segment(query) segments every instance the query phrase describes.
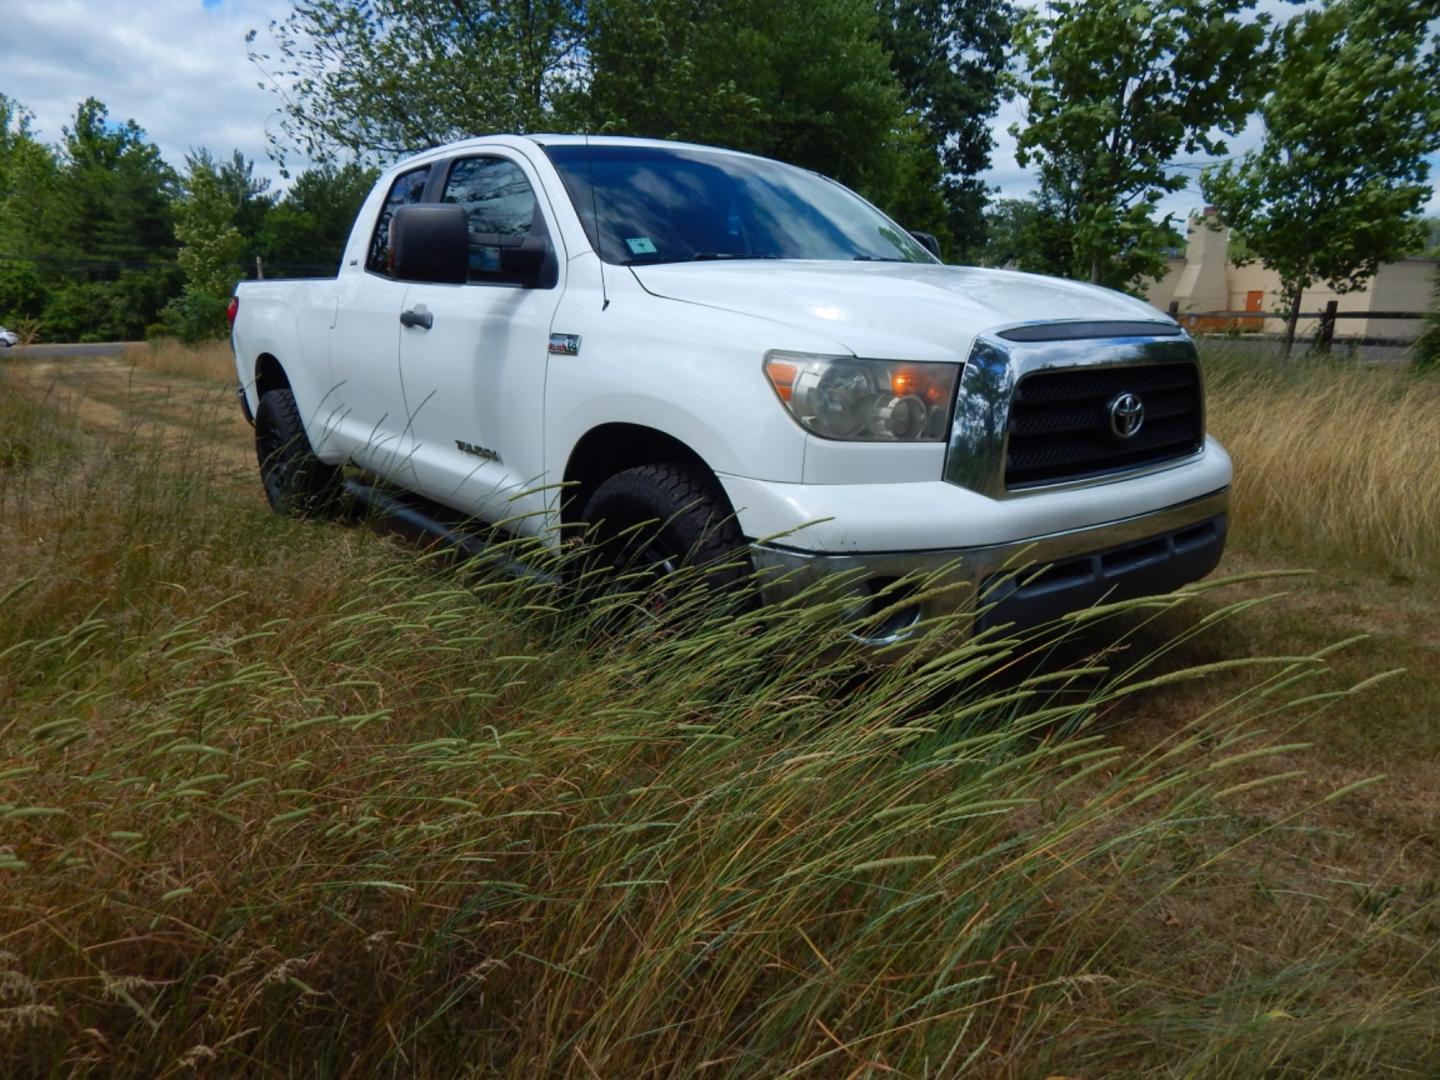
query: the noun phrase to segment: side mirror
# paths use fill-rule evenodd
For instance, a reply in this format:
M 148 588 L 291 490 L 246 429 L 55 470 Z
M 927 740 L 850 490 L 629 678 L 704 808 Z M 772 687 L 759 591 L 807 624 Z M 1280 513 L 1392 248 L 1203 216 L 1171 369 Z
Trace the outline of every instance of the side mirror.
M 937 259 L 942 259 L 940 244 L 937 237 L 933 234 L 927 232 L 912 230 L 910 235 Z
M 390 223 L 393 276 L 398 280 L 422 282 L 463 284 L 468 281 L 470 238 L 468 216 L 464 207 L 456 204 L 405 205 L 396 210 Z
M 558 279 L 558 268 L 551 245 L 545 235 L 532 232 L 521 243 L 511 246 L 501 246 L 499 250 L 501 275 L 514 278 L 527 288 L 552 288 Z

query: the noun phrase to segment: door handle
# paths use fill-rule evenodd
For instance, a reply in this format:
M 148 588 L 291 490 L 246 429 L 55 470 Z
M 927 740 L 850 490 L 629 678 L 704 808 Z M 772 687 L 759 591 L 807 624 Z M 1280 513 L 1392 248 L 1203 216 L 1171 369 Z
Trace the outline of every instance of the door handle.
M 433 327 L 434 318 L 432 313 L 422 307 L 419 307 L 404 311 L 400 314 L 400 321 L 402 325 L 409 328 L 417 326 L 427 330 Z

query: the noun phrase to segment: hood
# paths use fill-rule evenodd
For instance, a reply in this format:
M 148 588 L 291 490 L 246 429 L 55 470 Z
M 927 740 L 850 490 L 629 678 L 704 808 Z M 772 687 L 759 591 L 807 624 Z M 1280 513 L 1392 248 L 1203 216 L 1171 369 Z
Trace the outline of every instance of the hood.
M 1000 270 L 927 264 L 812 261 L 737 260 L 726 262 L 672 263 L 630 267 L 643 287 L 656 296 L 756 316 L 820 334 L 863 356 L 925 360 L 963 360 L 974 338 L 985 331 L 1019 323 L 1073 320 L 1151 320 L 1162 325 L 1173 325 L 1167 316 L 1144 302 L 1109 289 L 1051 277 Z

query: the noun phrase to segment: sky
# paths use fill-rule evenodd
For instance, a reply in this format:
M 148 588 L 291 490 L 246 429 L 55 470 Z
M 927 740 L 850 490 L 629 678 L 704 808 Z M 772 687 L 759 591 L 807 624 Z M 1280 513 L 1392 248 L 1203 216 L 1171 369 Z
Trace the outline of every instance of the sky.
M 267 40 L 266 26 L 290 10 L 290 0 L 149 0 L 123 4 L 115 0 L 0 0 L 7 49 L 0 75 L 0 92 L 20 101 L 35 114 L 38 134 L 47 141 L 58 141 L 78 102 L 93 95 L 108 105 L 112 120 L 135 119 L 172 165 L 182 168 L 186 151 L 204 146 L 220 157 L 237 148 L 257 162 L 257 172 L 283 187 L 277 166 L 267 157 L 266 132 L 277 129 L 279 117 L 274 96 L 259 85 L 265 75 L 248 60 L 245 34 L 254 27 Z M 993 123 L 996 144 L 986 182 L 998 188 L 1001 197 L 1019 197 L 1034 191 L 1034 174 L 1016 164 L 1008 127 L 1022 118 L 1017 104 L 1005 104 Z M 1197 168 L 1189 168 L 1190 187 L 1164 201 L 1160 210 L 1183 216 L 1201 205 Z M 1254 146 L 1261 136 L 1258 118 L 1229 144 L 1232 155 Z M 1286 14 L 1295 8 L 1281 0 L 1260 0 L 1260 8 Z M 1440 188 L 1435 188 L 1426 212 L 1440 215 Z M 1440 159 L 1432 162 L 1432 178 L 1440 185 Z M 292 167 L 305 163 L 292 157 Z

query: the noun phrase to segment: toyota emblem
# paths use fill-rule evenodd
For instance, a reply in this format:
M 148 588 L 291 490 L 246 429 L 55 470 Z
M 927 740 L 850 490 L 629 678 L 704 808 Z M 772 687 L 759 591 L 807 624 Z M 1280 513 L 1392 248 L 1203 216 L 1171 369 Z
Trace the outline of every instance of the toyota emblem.
M 1139 396 L 1129 391 L 1125 391 L 1116 395 L 1109 403 L 1108 410 L 1110 429 L 1117 439 L 1126 440 L 1131 439 L 1139 433 L 1144 423 L 1145 413 L 1144 405 Z

